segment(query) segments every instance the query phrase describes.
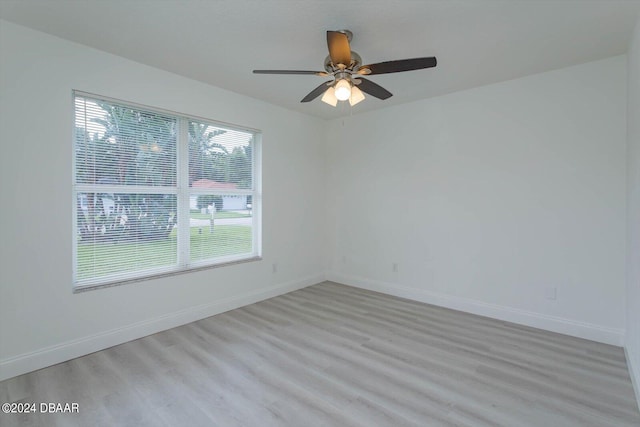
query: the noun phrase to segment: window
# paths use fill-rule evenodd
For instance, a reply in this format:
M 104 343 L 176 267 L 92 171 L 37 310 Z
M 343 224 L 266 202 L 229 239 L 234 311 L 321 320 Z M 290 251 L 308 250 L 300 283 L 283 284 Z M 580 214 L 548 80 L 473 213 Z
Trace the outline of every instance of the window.
M 74 288 L 80 289 L 258 258 L 260 254 L 260 195 L 256 183 L 259 179 L 259 133 L 210 121 L 147 108 L 75 92 L 73 216 L 74 220 Z

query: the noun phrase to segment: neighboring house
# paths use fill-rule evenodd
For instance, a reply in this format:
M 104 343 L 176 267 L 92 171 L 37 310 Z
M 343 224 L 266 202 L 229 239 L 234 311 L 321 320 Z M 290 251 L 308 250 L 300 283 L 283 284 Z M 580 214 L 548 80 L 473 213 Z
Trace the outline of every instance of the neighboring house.
M 219 210 L 243 210 L 247 209 L 247 195 L 221 195 L 222 201 L 222 208 Z M 193 188 L 212 190 L 238 190 L 237 184 L 233 183 L 224 183 L 206 179 L 200 179 L 193 182 L 191 186 Z M 197 195 L 192 195 L 190 198 L 190 209 L 197 209 Z

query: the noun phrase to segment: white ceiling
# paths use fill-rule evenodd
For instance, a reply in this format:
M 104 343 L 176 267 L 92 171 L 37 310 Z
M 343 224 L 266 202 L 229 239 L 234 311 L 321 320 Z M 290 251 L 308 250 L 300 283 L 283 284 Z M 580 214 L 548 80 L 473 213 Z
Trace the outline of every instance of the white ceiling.
M 366 111 L 617 55 L 626 52 L 629 38 L 640 11 L 640 0 L 464 0 L 417 1 L 413 0 L 270 1 L 216 0 L 0 0 L 0 18 L 10 21 L 290 109 L 325 118 Z M 298 101 L 324 80 L 315 76 L 252 75 L 252 69 L 287 69 L 322 70 L 327 51 L 325 30 L 349 29 L 355 34 L 350 46 L 368 63 L 425 56 L 437 56 L 438 66 L 432 69 L 369 77 L 395 95 L 383 102 L 370 96 L 350 111 L 348 104 L 333 108 L 317 100 L 303 105 Z

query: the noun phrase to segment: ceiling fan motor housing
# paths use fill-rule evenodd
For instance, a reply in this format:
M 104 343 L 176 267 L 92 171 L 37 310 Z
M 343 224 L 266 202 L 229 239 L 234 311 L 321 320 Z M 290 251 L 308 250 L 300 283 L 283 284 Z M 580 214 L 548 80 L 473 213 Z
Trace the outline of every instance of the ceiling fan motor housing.
M 351 51 L 351 64 L 345 64 L 345 70 L 349 70 L 351 73 L 355 70 L 362 64 L 362 60 L 359 54 L 355 51 Z M 340 67 L 338 67 L 338 64 L 333 64 L 333 63 L 329 54 L 325 59 L 324 64 L 324 68 L 328 73 L 332 74 L 335 72 L 340 70 Z

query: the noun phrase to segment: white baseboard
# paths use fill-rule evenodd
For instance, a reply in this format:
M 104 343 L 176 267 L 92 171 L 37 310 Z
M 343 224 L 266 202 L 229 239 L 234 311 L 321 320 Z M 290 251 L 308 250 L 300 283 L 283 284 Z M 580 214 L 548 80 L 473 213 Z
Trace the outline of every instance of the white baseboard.
M 480 301 L 393 284 L 347 275 L 331 272 L 327 272 L 326 280 L 396 296 L 461 311 L 546 330 L 613 345 L 622 346 L 624 341 L 624 330 L 604 327 L 574 320 L 503 306 L 487 303 Z
M 640 366 L 635 365 L 635 359 L 629 353 L 626 346 L 624 349 L 627 363 L 631 380 L 635 394 L 638 408 L 640 411 Z
M 111 330 L 8 358 L 0 361 L 0 381 L 101 350 L 136 339 L 208 317 L 267 299 L 322 282 L 326 278 L 320 274 L 250 292 L 211 303 L 204 304 Z

